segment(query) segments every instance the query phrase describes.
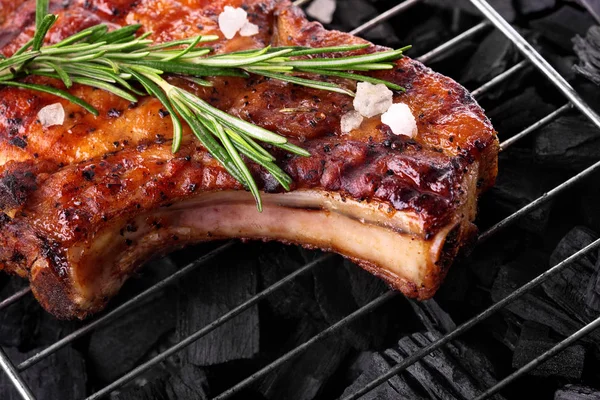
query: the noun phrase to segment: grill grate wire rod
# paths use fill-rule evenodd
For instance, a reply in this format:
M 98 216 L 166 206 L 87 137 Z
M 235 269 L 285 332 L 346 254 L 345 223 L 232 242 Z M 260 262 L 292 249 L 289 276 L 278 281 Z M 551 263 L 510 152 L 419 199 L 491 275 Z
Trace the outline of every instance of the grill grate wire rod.
M 505 34 L 527 59 L 522 61 L 472 92 L 474 97 L 480 97 L 515 74 L 532 65 L 545 75 L 567 98 L 569 102 L 519 133 L 501 143 L 501 150 L 505 150 L 519 140 L 529 135 L 574 108 L 578 109 L 600 129 L 600 118 L 546 60 L 528 43 L 484 0 L 469 0 L 485 15 L 485 20 L 417 59 L 423 62 L 430 62 L 456 44 L 473 37 L 493 26 Z M 36 400 L 19 373 L 54 353 L 66 345 L 99 327 L 134 309 L 145 300 L 156 294 L 165 287 L 214 258 L 234 245 L 235 241 L 229 241 L 107 313 L 36 354 L 15 367 L 4 351 L 0 348 L 0 366 L 9 377 L 22 399 Z M 571 264 L 600 246 L 600 238 L 561 262 L 451 332 L 392 367 L 389 371 L 363 386 L 360 390 L 347 396 L 343 400 L 357 399 L 462 334 L 552 276 L 568 268 Z M 202 337 L 268 296 L 297 277 L 312 270 L 332 256 L 323 255 L 292 273 L 177 344 L 85 399 L 94 400 L 105 396 L 178 351 Z M 282 356 L 273 362 L 215 398 L 220 400 L 229 398 L 284 363 L 299 355 L 313 344 L 338 332 L 349 324 L 396 296 L 394 292 L 389 291 L 344 318 L 311 339 Z M 600 318 L 598 318 L 495 385 L 479 396 L 477 400 L 488 398 L 512 382 L 596 329 L 600 326 Z M 502 230 L 523 216 L 589 176 L 600 169 L 600 161 L 498 223 L 479 236 L 479 242 L 483 241 Z M 423 0 L 406 0 L 353 30 L 352 34 L 363 33 L 384 21 L 421 2 Z M 0 311 L 20 300 L 31 291 L 26 287 L 0 302 Z M 298 0 L 294 4 L 303 6 L 312 0 Z

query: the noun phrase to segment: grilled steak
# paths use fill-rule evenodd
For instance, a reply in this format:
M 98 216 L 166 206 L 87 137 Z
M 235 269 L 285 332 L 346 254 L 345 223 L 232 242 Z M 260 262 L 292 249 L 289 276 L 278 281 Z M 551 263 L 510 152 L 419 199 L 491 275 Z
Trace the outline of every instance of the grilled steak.
M 101 116 L 95 117 L 77 106 L 45 94 L 9 87 L 0 88 L 0 217 L 0 268 L 29 278 L 33 292 L 43 306 L 59 318 L 82 318 L 103 308 L 131 274 L 148 258 L 195 242 L 228 238 L 275 240 L 337 252 L 353 260 L 411 298 L 427 299 L 434 294 L 459 250 L 475 235 L 474 221 L 478 194 L 495 183 L 498 147 L 496 133 L 480 108 L 463 86 L 406 57 L 392 70 L 372 74 L 407 88 L 406 93 L 396 93 L 393 101 L 407 104 L 418 121 L 418 137 L 395 136 L 379 117 L 365 120 L 361 128 L 344 135 L 340 131 L 340 116 L 353 109 L 351 97 L 260 78 L 213 78 L 214 88 L 200 87 L 185 81 L 176 82 L 221 109 L 283 135 L 313 154 L 309 159 L 272 150 L 280 166 L 295 180 L 289 194 L 263 169 L 253 166 L 253 173 L 263 192 L 264 212 L 258 213 L 253 199 L 186 130 L 180 152 L 171 153 L 171 120 L 156 99 L 144 98 L 134 105 L 101 90 L 75 85 L 70 91 L 98 108 Z M 308 22 L 300 10 L 285 0 L 173 0 L 105 1 L 74 0 L 65 7 L 63 2 L 53 1 L 50 10 L 60 18 L 50 33 L 48 41 L 55 42 L 86 27 L 103 22 L 115 26 L 140 22 L 156 41 L 173 40 L 200 34 L 221 35 L 216 19 L 226 5 L 243 6 L 261 32 L 255 36 L 220 40 L 213 45 L 217 53 L 259 47 L 297 45 L 319 47 L 365 42 L 348 34 L 325 30 L 320 24 Z M 18 3 L 0 0 L 0 50 L 7 57 L 30 38 L 34 30 L 34 0 Z M 64 125 L 43 128 L 36 116 L 42 107 L 61 101 L 66 115 Z M 31 77 L 27 80 L 63 88 L 61 83 L 50 78 Z M 299 112 L 280 112 L 285 107 Z

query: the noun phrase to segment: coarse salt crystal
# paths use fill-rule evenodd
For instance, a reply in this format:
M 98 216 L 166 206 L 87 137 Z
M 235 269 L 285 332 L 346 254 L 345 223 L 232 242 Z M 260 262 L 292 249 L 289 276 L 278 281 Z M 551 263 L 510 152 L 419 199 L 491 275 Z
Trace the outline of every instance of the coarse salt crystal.
M 57 125 L 63 125 L 65 117 L 64 109 L 61 103 L 56 103 L 43 107 L 38 113 L 38 118 L 40 122 L 44 128 Z
M 242 27 L 240 30 L 240 35 L 246 37 L 255 35 L 259 33 L 259 29 L 258 25 L 248 22 L 246 22 Z
M 357 85 L 357 89 L 353 104 L 355 109 L 364 117 L 370 118 L 383 113 L 387 111 L 393 103 L 393 92 L 383 84 L 376 84 L 376 85 L 366 82 L 359 82 Z
M 394 135 L 404 135 L 413 138 L 417 135 L 418 129 L 416 121 L 410 109 L 406 104 L 400 103 L 395 103 L 380 117 L 382 122 L 390 127 Z
M 306 10 L 307 14 L 321 22 L 328 24 L 332 22 L 334 13 L 336 9 L 336 0 L 314 0 L 309 6 Z
M 241 28 L 248 22 L 247 17 L 247 12 L 241 8 L 236 8 L 229 6 L 225 6 L 223 12 L 219 15 L 218 19 L 219 27 L 222 32 L 227 39 L 232 39 Z
M 218 18 L 219 28 L 227 39 L 232 39 L 239 31 L 242 36 L 251 36 L 258 33 L 258 26 L 249 22 L 247 16 L 247 12 L 241 8 L 236 8 L 229 6 L 225 6 L 223 11 Z
M 342 133 L 348 133 L 355 129 L 360 127 L 364 119 L 362 115 L 357 111 L 353 110 L 343 115 L 341 119 L 341 129 Z

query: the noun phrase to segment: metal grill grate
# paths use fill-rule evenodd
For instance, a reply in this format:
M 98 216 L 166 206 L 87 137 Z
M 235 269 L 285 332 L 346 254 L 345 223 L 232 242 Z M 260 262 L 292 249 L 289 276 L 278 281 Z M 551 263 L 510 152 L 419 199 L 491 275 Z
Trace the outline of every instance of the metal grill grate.
M 600 129 L 600 117 L 582 99 L 562 76 L 507 22 L 484 0 L 469 0 L 485 17 L 484 21 L 420 57 L 418 61 L 429 62 L 455 45 L 493 27 L 505 34 L 521 52 L 525 59 L 471 93 L 478 98 L 523 69 L 533 66 L 543 73 L 554 86 L 562 92 L 569 102 L 501 144 L 502 151 L 575 107 Z M 233 246 L 237 243 L 231 240 L 109 312 L 72 333 L 16 366 L 10 360 L 0 347 L 0 366 L 9 377 L 23 399 L 30 400 L 36 399 L 19 374 L 77 339 L 97 328 L 113 321 L 118 317 L 140 305 L 143 301 Z M 551 277 L 563 271 L 576 261 L 600 246 L 600 238 L 532 280 L 492 306 L 432 343 L 411 355 L 385 373 L 342 400 L 354 400 L 367 393 L 467 331 Z M 121 387 L 144 372 L 225 323 L 300 276 L 316 268 L 332 255 L 323 255 L 254 296 L 211 323 L 87 398 L 86 400 L 98 399 Z M 337 333 L 349 324 L 400 294 L 388 291 L 365 306 L 359 309 L 214 398 L 220 400 L 229 398 L 288 361 L 301 354 L 313 344 Z M 591 175 L 600 169 L 599 161 L 493 226 L 479 236 L 478 243 L 483 242 L 524 216 Z M 590 333 L 600 326 L 600 318 L 598 318 L 498 383 L 479 396 L 477 400 L 488 398 L 518 378 Z M 359 35 L 416 4 L 422 0 L 406 0 L 350 32 Z M 30 289 L 24 289 L 0 302 L 0 311 L 20 300 L 29 293 Z M 306 5 L 312 0 L 296 0 L 295 5 Z

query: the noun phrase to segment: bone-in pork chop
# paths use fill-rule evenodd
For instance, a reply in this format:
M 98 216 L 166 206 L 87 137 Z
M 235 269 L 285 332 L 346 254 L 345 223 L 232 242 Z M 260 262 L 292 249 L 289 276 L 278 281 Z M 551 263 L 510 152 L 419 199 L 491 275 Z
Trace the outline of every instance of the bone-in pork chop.
M 354 109 L 351 96 L 303 87 L 261 77 L 212 79 L 213 87 L 201 87 L 186 81 L 175 81 L 222 110 L 280 134 L 312 153 L 311 157 L 294 156 L 271 149 L 281 167 L 293 178 L 292 190 L 286 193 L 273 177 L 255 165 L 251 169 L 263 193 L 264 212 L 258 212 L 253 198 L 186 130 L 180 152 L 171 153 L 172 121 L 157 99 L 147 97 L 134 104 L 104 91 L 76 84 L 69 90 L 101 111 L 98 118 L 67 101 L 48 95 L 12 87 L 0 88 L 0 220 L 0 268 L 29 278 L 35 296 L 46 309 L 60 318 L 82 318 L 103 308 L 124 282 L 145 260 L 191 243 L 228 238 L 275 240 L 334 251 L 351 259 L 409 297 L 425 299 L 435 294 L 458 251 L 474 237 L 477 196 L 493 184 L 497 173 L 498 142 L 495 131 L 470 94 L 460 85 L 407 57 L 397 61 L 395 69 L 371 74 L 407 88 L 405 92 L 395 92 L 394 102 L 408 105 L 418 124 L 417 137 L 395 135 L 379 116 L 365 120 L 361 127 L 343 135 L 340 129 L 341 116 Z M 84 28 L 103 22 L 113 27 L 139 22 L 155 41 L 175 40 L 202 34 L 220 35 L 221 39 L 212 45 L 218 53 L 259 47 L 295 45 L 321 47 L 365 42 L 348 34 L 325 30 L 320 24 L 308 22 L 301 11 L 286 0 L 110 0 L 76 0 L 69 3 L 53 1 L 50 10 L 60 18 L 47 37 L 53 43 Z M 8 57 L 34 34 L 34 1 L 0 0 L 0 51 Z M 246 8 L 250 21 L 261 28 L 258 35 L 225 40 L 216 22 L 225 5 Z M 65 111 L 64 124 L 43 129 L 38 117 L 40 108 L 60 101 Z M 63 87 L 57 80 L 29 76 L 28 81 Z

